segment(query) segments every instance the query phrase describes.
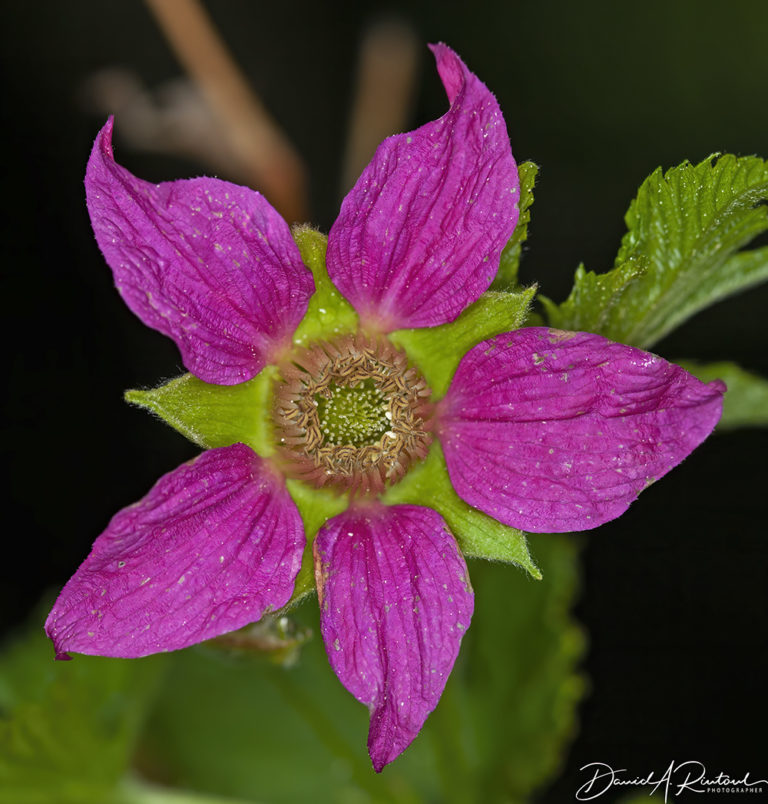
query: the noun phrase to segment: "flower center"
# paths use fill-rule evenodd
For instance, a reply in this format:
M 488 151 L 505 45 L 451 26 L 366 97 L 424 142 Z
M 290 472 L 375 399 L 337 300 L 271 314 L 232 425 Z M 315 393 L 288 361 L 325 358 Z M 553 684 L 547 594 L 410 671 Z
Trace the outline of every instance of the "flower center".
M 273 417 L 280 458 L 286 474 L 320 487 L 328 485 L 362 494 L 377 494 L 403 477 L 412 463 L 425 457 L 432 439 L 430 429 L 432 410 L 430 391 L 418 370 L 408 364 L 407 356 L 385 339 L 372 339 L 358 333 L 327 342 L 317 343 L 292 355 L 291 363 L 282 368 L 282 379 L 278 382 Z
M 338 446 L 348 444 L 358 447 L 376 444 L 389 429 L 392 415 L 388 408 L 386 395 L 378 388 L 371 378 L 359 381 L 357 386 L 330 384 L 325 393 L 315 394 L 314 400 L 317 406 L 318 422 L 328 444 Z

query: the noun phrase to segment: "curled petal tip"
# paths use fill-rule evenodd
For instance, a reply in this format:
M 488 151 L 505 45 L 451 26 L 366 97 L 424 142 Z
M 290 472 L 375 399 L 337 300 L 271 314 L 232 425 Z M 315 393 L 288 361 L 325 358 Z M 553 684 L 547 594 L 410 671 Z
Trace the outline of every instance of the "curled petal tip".
M 55 661 L 71 661 L 73 657 L 68 654 L 57 633 L 55 625 L 52 621 L 53 617 L 49 614 L 45 629 L 46 636 L 52 641 L 55 653 L 54 657 Z
M 114 116 L 110 115 L 104 125 L 99 131 L 94 142 L 98 147 L 98 152 L 95 147 L 91 159 L 99 153 L 111 161 L 114 161 L 114 157 L 112 145 L 112 137 L 114 126 Z
M 725 382 L 719 379 L 717 379 L 707 384 L 711 389 L 721 394 L 725 394 L 728 390 L 727 386 Z
M 440 76 L 450 103 L 453 103 L 460 91 L 466 84 L 469 77 L 474 77 L 456 52 L 447 45 L 441 42 L 429 46 L 435 58 Z

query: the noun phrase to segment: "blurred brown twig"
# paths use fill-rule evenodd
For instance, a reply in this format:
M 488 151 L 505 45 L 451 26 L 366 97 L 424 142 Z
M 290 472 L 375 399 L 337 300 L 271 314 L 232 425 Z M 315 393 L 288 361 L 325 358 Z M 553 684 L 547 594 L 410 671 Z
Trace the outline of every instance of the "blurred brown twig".
M 369 161 L 379 143 L 386 137 L 403 131 L 407 125 L 418 69 L 418 40 L 413 30 L 404 21 L 387 20 L 371 25 L 361 42 L 355 93 L 351 113 L 341 179 L 341 195 L 348 191 Z
M 199 0 L 145 0 L 181 64 L 197 85 L 206 101 L 221 121 L 233 153 L 241 163 L 249 184 L 259 189 L 289 222 L 304 221 L 308 218 L 307 184 L 303 162 L 271 116 L 253 92 L 231 56 Z

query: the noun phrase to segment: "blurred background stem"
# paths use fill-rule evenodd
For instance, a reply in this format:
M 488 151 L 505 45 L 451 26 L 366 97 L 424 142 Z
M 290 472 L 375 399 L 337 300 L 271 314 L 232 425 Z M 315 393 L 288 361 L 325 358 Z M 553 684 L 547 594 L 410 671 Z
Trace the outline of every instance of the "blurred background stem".
M 307 179 L 303 161 L 276 122 L 256 95 L 238 67 L 199 0 L 145 0 L 180 63 L 197 84 L 207 102 L 223 122 L 230 144 L 241 161 L 249 185 L 261 191 L 289 223 L 306 221 L 308 217 Z

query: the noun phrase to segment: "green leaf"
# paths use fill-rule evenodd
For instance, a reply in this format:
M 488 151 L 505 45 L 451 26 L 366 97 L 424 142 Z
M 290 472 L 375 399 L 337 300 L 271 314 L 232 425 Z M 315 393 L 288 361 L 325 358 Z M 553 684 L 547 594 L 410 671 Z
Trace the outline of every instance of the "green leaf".
M 421 370 L 435 398 L 441 398 L 447 391 L 451 380 L 461 358 L 476 344 L 497 334 L 514 330 L 521 326 L 525 319 L 536 290 L 536 286 L 515 292 L 486 292 L 453 322 L 430 328 L 398 330 L 390 334 L 390 340 L 405 350 L 409 357 Z
M 528 226 L 531 216 L 530 209 L 534 200 L 533 191 L 539 168 L 534 162 L 527 161 L 518 166 L 520 185 L 519 216 L 518 221 L 512 236 L 502 251 L 498 273 L 491 287 L 495 290 L 510 289 L 516 286 L 523 241 L 527 240 Z
M 130 403 L 150 410 L 196 444 L 207 449 L 241 442 L 253 448 L 259 455 L 268 456 L 273 452 L 270 410 L 272 402 L 272 385 L 276 370 L 274 366 L 267 366 L 259 375 L 247 382 L 231 386 L 207 384 L 188 373 L 152 390 L 130 390 L 125 393 L 126 400 Z
M 724 430 L 753 426 L 764 427 L 768 426 L 768 380 L 745 370 L 732 362 L 721 362 L 706 364 L 683 360 L 675 362 L 704 382 L 710 382 L 717 379 L 723 380 L 728 388 L 723 400 L 723 414 L 717 429 Z
M 551 326 L 561 329 L 599 333 L 618 331 L 626 324 L 625 319 L 632 314 L 630 305 L 624 303 L 625 292 L 645 273 L 645 268 L 637 261 L 630 261 L 602 275 L 586 270 L 582 264 L 577 269 L 574 280 L 574 286 L 568 298 L 560 307 L 543 295 L 538 296 L 547 314 L 548 320 Z
M 526 570 L 533 578 L 541 579 L 542 575 L 530 556 L 525 535 L 522 531 L 505 525 L 467 504 L 456 494 L 451 483 L 439 443 L 435 442 L 430 449 L 430 453 L 424 462 L 410 471 L 401 482 L 387 491 L 383 498 L 386 504 L 399 504 L 404 503 L 422 505 L 427 504 L 442 515 L 466 556 L 516 564 Z
M 72 662 L 54 662 L 52 645 L 42 631 L 43 615 L 41 611 L 28 633 L 5 647 L 0 663 L 0 800 L 4 804 L 36 804 L 41 801 L 62 804 L 100 804 L 111 801 L 114 788 L 127 766 L 139 731 L 166 666 L 166 656 L 129 661 L 77 655 Z
M 768 163 L 756 157 L 738 158 L 730 154 L 710 157 L 695 166 L 687 162 L 664 173 L 658 168 L 642 185 L 625 218 L 628 228 L 622 242 L 613 271 L 600 277 L 579 270 L 571 297 L 561 306 L 547 305 L 551 325 L 564 329 L 585 328 L 619 341 L 647 348 L 697 312 L 731 294 L 768 279 L 768 248 L 736 253 L 768 228 Z M 645 270 L 633 277 L 631 265 Z
M 757 249 L 741 252 L 728 259 L 717 272 L 703 279 L 699 287 L 692 294 L 690 304 L 698 310 L 706 307 L 731 295 L 768 280 L 768 246 Z
M 355 331 L 357 327 L 357 315 L 352 307 L 337 290 L 328 277 L 325 261 L 327 242 L 326 236 L 308 226 L 298 226 L 293 229 L 293 237 L 298 246 L 304 263 L 312 272 L 315 284 L 315 292 L 310 300 L 308 310 L 293 336 L 294 345 L 304 346 L 313 341 L 333 338 L 339 335 Z

